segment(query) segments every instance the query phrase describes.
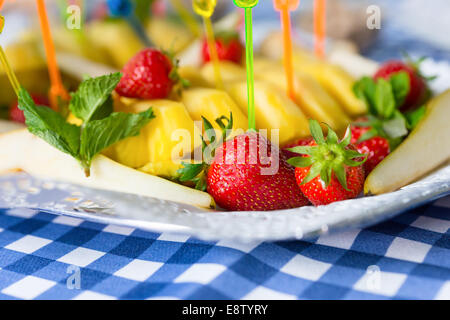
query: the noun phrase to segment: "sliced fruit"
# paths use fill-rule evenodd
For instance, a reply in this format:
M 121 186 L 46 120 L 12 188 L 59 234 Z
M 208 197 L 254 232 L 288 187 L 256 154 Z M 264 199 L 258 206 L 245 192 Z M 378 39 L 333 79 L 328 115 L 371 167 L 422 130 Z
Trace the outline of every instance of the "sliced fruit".
M 24 128 L 24 125 L 15 122 L 3 120 L 0 119 L 0 134 L 15 130 L 22 129 Z
M 309 74 L 318 80 L 321 84 L 342 106 L 348 115 L 355 117 L 365 114 L 367 111 L 366 105 L 356 97 L 352 90 L 355 82 L 355 79 L 343 69 L 341 67 L 321 62 L 316 64 L 310 63 L 300 63 L 295 60 L 294 65 L 298 71 L 302 71 Z
M 199 137 L 201 133 L 196 126 L 182 103 L 166 100 L 137 100 L 122 97 L 116 98 L 114 107 L 115 111 L 136 113 L 144 111 L 152 106 L 155 117 L 147 126 L 142 129 L 139 136 L 128 138 L 114 145 L 104 153 L 114 160 L 127 166 L 134 168 L 140 168 L 152 163 L 154 168 L 163 168 L 159 163 L 164 163 L 171 160 L 176 164 L 178 160 L 186 157 L 190 159 L 190 155 L 193 149 L 202 145 Z M 160 174 L 165 175 L 167 171 L 164 168 Z M 160 175 L 156 171 L 155 174 Z
M 295 102 L 306 115 L 311 118 L 328 124 L 334 129 L 338 131 L 344 130 L 350 121 L 350 119 L 341 108 L 334 98 L 329 95 L 314 78 L 296 71 L 295 80 Z M 281 90 L 286 91 L 287 85 L 286 78 L 282 70 L 282 66 L 276 62 L 259 60 L 255 62 L 256 77 L 279 87 Z
M 190 31 L 183 24 L 163 18 L 153 17 L 150 19 L 146 29 L 149 37 L 154 42 L 156 47 L 161 49 L 175 54 L 186 48 L 192 41 L 194 37 Z
M 372 60 L 366 58 L 356 53 L 338 48 L 334 48 L 330 53 L 328 58 L 330 63 L 340 66 L 342 68 L 352 76 L 356 79 L 360 78 L 364 76 L 373 76 L 379 67 L 378 63 Z
M 183 79 L 189 81 L 190 88 L 191 87 L 209 87 L 210 83 L 202 76 L 197 67 L 189 66 L 185 65 L 187 66 L 183 66 L 179 67 L 178 72 L 179 76 Z
M 261 81 L 255 81 L 255 97 L 256 119 L 256 125 L 257 129 L 268 129 L 268 137 L 270 140 L 271 134 L 271 130 L 279 129 L 279 143 L 282 145 L 297 138 L 308 136 L 309 132 L 307 118 L 294 102 L 291 101 L 285 93 L 271 84 Z M 227 91 L 233 99 L 239 106 L 246 116 L 247 114 L 247 81 L 229 83 L 227 87 Z
M 220 72 L 224 83 L 245 80 L 247 78 L 245 69 L 241 66 L 232 62 L 226 61 L 220 61 L 219 66 L 220 64 Z M 206 81 L 211 85 L 209 86 L 215 87 L 215 82 L 214 71 L 212 63 L 208 63 L 203 66 L 201 70 L 201 74 Z
M 180 185 L 158 177 L 154 176 L 129 168 L 101 155 L 93 159 L 90 178 L 86 178 L 78 162 L 70 156 L 59 151 L 40 139 L 23 129 L 0 135 L 0 172 L 8 172 L 23 170 L 34 176 L 76 184 L 88 187 L 140 195 L 188 204 L 205 208 L 214 207 L 214 201 L 209 194 Z
M 306 73 L 312 76 L 319 81 L 324 88 L 331 94 L 332 94 L 350 116 L 355 117 L 364 114 L 366 110 L 365 106 L 354 95 L 352 89 L 355 80 L 349 72 L 345 71 L 346 63 L 339 65 L 334 65 L 318 59 L 310 52 L 295 45 L 293 57 L 294 67 L 298 72 Z M 277 60 L 281 59 L 283 54 L 282 37 L 280 33 L 275 33 L 268 36 L 261 47 L 261 51 L 264 56 Z M 358 62 L 362 64 L 366 73 L 367 64 Z M 353 67 L 358 68 L 355 64 Z M 372 65 L 369 69 L 372 70 Z
M 199 121 L 199 125 L 202 120 L 202 116 L 210 121 L 215 129 L 220 129 L 214 120 L 223 116 L 228 117 L 232 112 L 233 118 L 233 129 L 241 130 L 242 133 L 248 129 L 248 120 L 246 116 L 226 92 L 220 90 L 205 88 L 192 88 L 183 92 L 182 97 L 182 101 L 186 107 L 191 117 L 194 121 Z
M 100 49 L 107 53 L 116 68 L 121 68 L 138 52 L 143 48 L 143 45 L 131 28 L 124 20 L 114 19 L 99 21 L 94 21 L 88 25 L 85 33 L 90 41 L 96 44 Z
M 444 163 L 450 159 L 450 127 L 447 120 L 450 119 L 450 89 L 441 95 L 433 99 L 428 105 L 426 115 L 403 143 L 383 161 L 376 167 L 368 177 L 365 184 L 365 194 L 379 194 L 394 191 L 418 179 Z
M 106 64 L 110 64 L 114 63 L 110 59 L 109 55 L 103 50 L 96 45 L 96 42 L 92 42 L 92 38 L 88 38 L 84 33 L 79 32 L 79 30 L 72 30 L 65 28 L 55 28 L 55 30 L 52 30 L 52 34 L 55 46 L 56 52 L 62 52 L 74 54 L 74 55 L 83 57 L 91 61 Z

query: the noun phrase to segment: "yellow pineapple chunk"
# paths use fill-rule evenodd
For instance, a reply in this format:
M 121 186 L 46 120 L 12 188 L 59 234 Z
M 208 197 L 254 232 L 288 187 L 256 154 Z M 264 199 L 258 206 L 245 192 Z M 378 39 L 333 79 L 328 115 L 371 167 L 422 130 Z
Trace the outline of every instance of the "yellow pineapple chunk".
M 221 76 L 224 83 L 229 82 L 245 80 L 246 78 L 246 70 L 241 66 L 235 63 L 227 61 L 220 61 L 219 63 Z M 201 70 L 201 74 L 206 81 L 211 85 L 209 86 L 215 87 L 215 79 L 213 65 L 212 63 L 208 63 L 203 66 Z
M 323 87 L 338 100 L 348 114 L 353 117 L 365 114 L 367 109 L 364 103 L 356 97 L 353 91 L 353 87 L 355 80 L 352 76 L 339 66 L 334 65 L 321 62 L 317 63 L 299 63 L 298 60 L 294 64 L 295 68 L 309 74 L 320 82 Z
M 256 125 L 257 129 L 267 129 L 269 140 L 271 137 L 271 130 L 275 129 L 279 129 L 279 143 L 282 145 L 294 139 L 310 135 L 309 134 L 307 119 L 298 106 L 288 98 L 286 94 L 271 84 L 261 81 L 255 81 L 255 93 Z M 229 83 L 227 87 L 228 92 L 237 103 L 243 112 L 247 115 L 247 84 L 245 80 L 239 82 Z
M 201 118 L 202 116 L 209 120 L 215 129 L 219 129 L 219 127 L 214 120 L 222 116 L 229 117 L 231 111 L 233 115 L 233 129 L 243 129 L 240 132 L 248 130 L 248 120 L 246 116 L 237 105 L 225 91 L 207 88 L 193 88 L 183 92 L 182 101 L 186 107 L 192 119 L 201 123 L 202 119 Z
M 168 100 L 137 100 L 120 97 L 116 98 L 114 107 L 115 111 L 136 113 L 145 111 L 152 106 L 155 116 L 141 131 L 140 135 L 135 137 L 131 137 L 117 143 L 108 149 L 105 154 L 114 160 L 127 166 L 135 168 L 143 168 L 143 171 L 149 172 L 153 174 L 168 177 L 169 174 L 174 174 L 181 166 L 180 160 L 184 158 L 190 159 L 191 153 L 194 148 L 202 146 L 199 138 L 200 132 L 189 115 L 184 105 L 181 103 Z
M 305 73 L 295 72 L 295 95 L 294 99 L 296 103 L 308 117 L 328 124 L 334 129 L 338 131 L 343 130 L 351 120 L 345 113 L 335 99 L 313 78 Z M 257 60 L 255 63 L 256 77 L 264 80 L 278 87 L 283 91 L 287 91 L 287 81 L 281 65 L 273 61 Z
M 210 87 L 211 85 L 200 73 L 198 68 L 191 66 L 180 66 L 178 69 L 178 73 L 181 78 L 189 81 L 190 88 L 191 87 Z
M 149 20 L 146 30 L 149 37 L 154 43 L 156 47 L 173 53 L 177 53 L 181 51 L 191 44 L 194 37 L 187 27 L 181 24 L 164 18 L 155 17 Z
M 91 42 L 95 43 L 97 47 L 108 55 L 116 68 L 121 68 L 137 53 L 144 48 L 143 44 L 126 22 L 121 20 L 109 20 L 107 21 L 95 21 L 88 25 L 86 35 Z

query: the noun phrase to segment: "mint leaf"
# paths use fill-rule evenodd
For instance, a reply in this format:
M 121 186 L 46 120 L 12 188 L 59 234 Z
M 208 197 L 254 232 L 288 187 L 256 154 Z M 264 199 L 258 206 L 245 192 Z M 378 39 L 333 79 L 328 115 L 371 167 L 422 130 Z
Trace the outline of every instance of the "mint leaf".
M 426 106 L 423 106 L 413 111 L 406 113 L 405 116 L 407 120 L 408 124 L 408 129 L 413 130 L 426 114 Z
M 113 90 L 115 89 L 121 78 L 121 73 L 115 73 L 113 74 L 107 75 L 95 78 L 90 78 L 83 81 L 76 92 L 72 94 L 72 98 L 69 107 L 72 113 L 78 118 L 82 120 L 85 126 L 90 120 L 99 120 L 109 115 L 112 111 L 112 103 L 108 101 Z
M 373 79 L 369 77 L 364 77 L 355 83 L 353 90 L 355 94 L 360 100 L 364 101 L 368 109 L 370 114 L 377 115 L 377 110 L 375 106 L 375 97 L 376 85 Z
M 26 119 L 26 124 L 30 132 L 44 140 L 51 145 L 63 152 L 77 158 L 80 145 L 79 136 L 80 138 L 80 128 L 74 125 L 68 124 L 61 115 L 48 107 L 44 107 L 36 106 L 33 100 L 27 91 L 23 87 L 19 91 L 19 109 L 23 111 Z
M 87 123 L 81 134 L 80 157 L 84 168 L 88 169 L 94 156 L 115 143 L 126 138 L 139 135 L 140 131 L 154 116 L 152 109 L 150 107 L 148 110 L 137 114 L 125 113 L 120 112 L 112 113 L 109 117 L 99 120 L 93 120 Z
M 405 101 L 405 99 L 408 95 L 410 91 L 410 81 L 408 73 L 407 73 L 403 71 L 390 76 L 390 84 L 391 84 L 395 99 L 397 106 L 402 106 Z
M 405 118 L 401 112 L 397 111 L 392 119 L 384 122 L 382 126 L 383 130 L 390 139 L 394 139 L 406 136 L 408 134 L 407 123 Z
M 195 178 L 201 173 L 202 173 L 205 168 L 206 165 L 203 163 L 190 163 L 182 162 L 183 167 L 176 172 L 181 175 L 180 180 L 182 182 L 192 181 Z
M 377 83 L 375 90 L 375 105 L 377 112 L 377 114 L 386 119 L 388 119 L 392 116 L 396 109 L 396 102 L 393 91 L 392 86 L 389 82 L 384 79 L 380 78 Z

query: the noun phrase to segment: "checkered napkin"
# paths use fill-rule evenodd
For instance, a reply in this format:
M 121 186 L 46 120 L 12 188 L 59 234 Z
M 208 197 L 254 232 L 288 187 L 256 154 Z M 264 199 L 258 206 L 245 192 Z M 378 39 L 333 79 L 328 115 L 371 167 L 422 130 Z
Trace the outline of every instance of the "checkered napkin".
M 199 299 L 450 299 L 450 197 L 430 205 L 413 210 L 385 223 L 363 230 L 355 230 L 310 241 L 263 243 L 203 242 L 189 237 L 150 233 L 135 229 L 101 224 L 29 210 L 13 210 L 0 212 L 0 299 L 137 299 L 160 298 Z

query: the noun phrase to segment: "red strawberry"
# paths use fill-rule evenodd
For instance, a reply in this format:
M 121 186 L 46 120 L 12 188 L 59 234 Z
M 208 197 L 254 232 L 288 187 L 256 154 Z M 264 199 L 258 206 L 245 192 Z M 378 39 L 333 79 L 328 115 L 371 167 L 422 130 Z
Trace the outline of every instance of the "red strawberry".
M 347 130 L 346 136 L 340 142 L 335 132 L 330 127 L 328 131 L 328 137 L 325 139 L 321 128 L 318 122 L 314 120 L 310 120 L 310 129 L 315 142 L 315 146 L 306 146 L 293 148 L 290 151 L 306 155 L 306 157 L 298 157 L 289 159 L 288 162 L 295 167 L 296 178 L 301 190 L 308 199 L 312 203 L 316 206 L 329 204 L 333 202 L 355 198 L 362 192 L 364 183 L 365 176 L 363 166 L 364 160 L 360 159 L 365 156 L 360 154 L 353 145 L 350 144 L 351 138 L 351 131 Z
M 215 39 L 216 43 L 216 47 L 218 55 L 219 60 L 225 60 L 237 63 L 240 63 L 243 55 L 244 48 L 240 41 L 237 33 L 233 32 L 223 32 L 217 34 Z M 209 47 L 206 38 L 203 42 L 202 50 L 202 54 L 204 63 L 208 62 L 211 60 Z
M 21 123 L 25 123 L 25 119 L 24 112 L 18 108 L 18 101 L 16 101 L 10 106 L 9 111 L 9 119 L 16 122 Z M 36 105 L 43 106 L 47 106 L 47 108 L 50 104 L 48 98 L 44 96 L 35 94 L 31 96 Z
M 173 88 L 175 80 L 174 66 L 168 56 L 155 49 L 148 48 L 141 51 L 127 63 L 122 70 L 123 76 L 116 89 L 117 93 L 122 96 L 141 99 L 160 99 L 167 98 Z
M 248 133 L 235 137 L 218 148 L 213 162 L 208 171 L 207 177 L 208 191 L 213 197 L 219 206 L 229 210 L 248 211 L 263 211 L 293 208 L 304 206 L 309 203 L 300 190 L 296 182 L 293 168 L 287 163 L 285 158 L 276 146 L 271 144 L 266 138 L 255 132 Z
M 389 155 L 390 151 L 390 147 L 389 140 L 385 138 L 378 136 L 372 137 L 368 139 L 358 143 L 358 140 L 365 134 L 371 130 L 371 127 L 363 127 L 352 125 L 351 129 L 352 135 L 351 143 L 357 147 L 357 151 L 363 154 L 367 154 L 367 160 L 363 165 L 365 172 L 366 176 L 383 160 Z
M 314 139 L 312 137 L 308 137 L 306 138 L 302 138 L 295 141 L 284 146 L 282 150 L 283 154 L 285 155 L 287 159 L 298 156 L 299 155 L 295 153 L 288 150 L 288 149 L 300 146 L 307 146 L 312 144 L 310 143 L 314 143 Z
M 408 74 L 410 82 L 410 90 L 402 105 L 398 108 L 401 110 L 406 111 L 415 109 L 423 104 L 429 94 L 429 90 L 425 78 L 421 76 L 420 71 L 418 67 L 419 63 L 405 63 L 401 61 L 392 60 L 386 63 L 378 70 L 373 79 L 383 78 L 387 80 L 394 74 L 404 71 Z

